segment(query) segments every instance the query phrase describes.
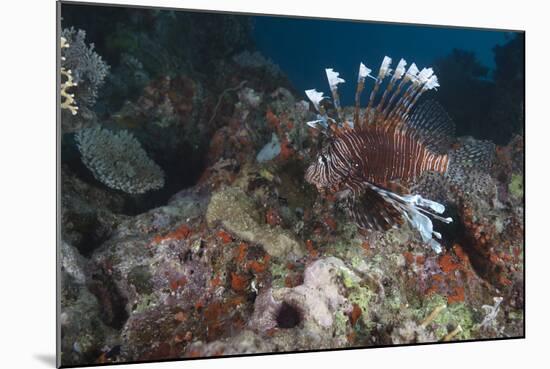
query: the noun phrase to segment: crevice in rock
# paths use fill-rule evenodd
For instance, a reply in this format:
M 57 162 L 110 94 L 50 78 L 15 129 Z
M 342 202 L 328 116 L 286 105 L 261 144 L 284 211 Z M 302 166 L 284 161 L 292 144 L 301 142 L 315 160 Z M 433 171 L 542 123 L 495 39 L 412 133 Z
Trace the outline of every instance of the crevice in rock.
M 303 319 L 301 311 L 296 307 L 291 305 L 286 302 L 283 302 L 277 313 L 276 317 L 277 327 L 285 329 L 297 327 Z
M 101 309 L 101 320 L 107 325 L 117 330 L 122 328 L 129 317 L 126 308 L 127 300 L 121 293 L 113 280 L 102 271 L 93 274 L 91 279 L 88 283 L 89 290 L 95 295 L 99 302 Z

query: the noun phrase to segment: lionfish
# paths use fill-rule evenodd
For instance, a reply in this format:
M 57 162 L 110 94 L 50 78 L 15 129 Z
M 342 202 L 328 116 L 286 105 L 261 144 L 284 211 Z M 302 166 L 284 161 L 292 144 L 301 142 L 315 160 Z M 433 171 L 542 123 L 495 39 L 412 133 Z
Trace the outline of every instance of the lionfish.
M 345 82 L 333 68 L 325 69 L 332 96 L 332 103 L 335 117 L 330 117 L 323 101 L 329 99 L 315 89 L 304 91 L 317 111 L 317 119 L 306 124 L 322 131 L 328 138 L 327 144 L 322 147 L 316 160 L 306 170 L 305 179 L 316 187 L 321 194 L 331 193 L 342 202 L 352 220 L 362 229 L 385 230 L 402 225 L 405 221 L 418 231 L 424 243 L 428 244 L 438 254 L 442 246 L 435 239 L 441 239 L 441 234 L 433 229 L 432 218 L 448 224 L 453 218 L 441 216 L 446 211 L 443 204 L 424 198 L 419 194 L 409 191 L 423 174 L 430 172 L 445 177 L 455 184 L 464 180 L 464 173 L 475 167 L 480 169 L 487 164 L 493 145 L 487 141 L 480 141 L 453 149 L 454 123 L 439 104 L 430 99 L 416 107 L 418 100 L 425 92 L 439 87 L 438 79 L 431 67 L 420 70 L 413 62 L 407 70 L 405 60 L 401 58 L 394 71 L 390 68 L 392 60 L 386 55 L 381 64 L 377 77 L 371 74 L 372 70 L 360 62 L 353 115 L 352 119 L 348 119 L 340 103 L 338 84 Z M 360 98 L 368 77 L 375 81 L 366 108 L 360 109 Z M 389 82 L 381 89 L 383 81 L 391 76 Z

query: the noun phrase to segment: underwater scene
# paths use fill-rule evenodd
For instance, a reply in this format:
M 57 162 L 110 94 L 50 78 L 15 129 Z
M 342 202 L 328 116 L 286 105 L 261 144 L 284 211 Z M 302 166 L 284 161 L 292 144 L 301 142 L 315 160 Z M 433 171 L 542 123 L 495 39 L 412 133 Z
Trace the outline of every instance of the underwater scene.
M 60 241 L 58 245 L 60 364 L 70 366 L 447 342 L 524 337 L 524 32 L 222 13 L 61 3 L 59 46 Z

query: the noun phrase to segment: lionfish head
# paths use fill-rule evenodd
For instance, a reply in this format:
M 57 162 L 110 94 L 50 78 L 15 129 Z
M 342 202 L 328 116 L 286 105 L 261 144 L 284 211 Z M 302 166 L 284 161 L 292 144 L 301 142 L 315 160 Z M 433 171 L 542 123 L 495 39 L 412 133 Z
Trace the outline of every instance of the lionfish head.
M 336 149 L 334 142 L 330 142 L 317 156 L 316 160 L 311 163 L 307 169 L 305 174 L 305 178 L 307 182 L 317 187 L 318 191 L 323 192 L 337 186 L 347 174 L 349 171 L 348 165 L 337 160 L 334 160 L 336 156 L 334 152 Z

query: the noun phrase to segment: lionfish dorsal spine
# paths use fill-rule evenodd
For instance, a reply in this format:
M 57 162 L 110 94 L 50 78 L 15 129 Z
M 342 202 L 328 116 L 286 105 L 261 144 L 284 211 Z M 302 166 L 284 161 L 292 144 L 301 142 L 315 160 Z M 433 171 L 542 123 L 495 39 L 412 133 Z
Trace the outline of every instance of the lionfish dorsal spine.
M 402 122 L 410 110 L 416 103 L 422 94 L 429 89 L 439 86 L 437 83 L 437 77 L 435 76 L 432 68 L 425 68 L 420 71 L 407 90 L 407 91 L 403 96 L 401 101 L 397 104 L 396 109 L 391 112 L 390 120 L 395 121 Z
M 438 80 L 432 68 L 424 68 L 420 71 L 414 62 L 406 69 L 407 62 L 401 58 L 394 71 L 391 67 L 392 58 L 385 56 L 380 66 L 377 77 L 371 74 L 372 70 L 360 62 L 355 99 L 355 105 L 353 117 L 353 126 L 359 129 L 371 124 L 382 125 L 387 130 L 394 130 L 405 124 L 409 113 L 424 92 L 439 87 Z M 328 97 L 314 89 L 306 90 L 306 94 L 318 113 L 318 119 L 307 123 L 310 127 L 322 129 L 327 135 L 337 132 L 346 125 L 345 119 L 338 89 L 338 84 L 346 82 L 333 68 L 326 68 L 325 71 L 332 95 L 334 107 L 337 114 L 337 120 L 330 118 L 320 102 Z M 360 102 L 362 92 L 365 88 L 367 76 L 375 81 L 361 120 L 361 113 Z M 383 91 L 382 96 L 378 101 L 378 95 L 385 79 L 391 75 L 391 79 Z
M 365 81 L 367 77 L 375 78 L 369 74 L 373 71 L 368 68 L 361 62 L 359 66 L 357 85 L 355 95 L 355 104 L 353 121 L 355 126 L 359 126 L 360 112 L 360 98 L 365 85 Z
M 391 73 L 391 69 L 390 68 L 392 60 L 389 56 L 385 56 L 380 66 L 378 75 L 376 79 L 374 87 L 371 92 L 365 113 L 364 122 L 365 125 L 369 124 L 375 121 L 375 117 L 372 111 L 375 100 L 381 85 L 384 81 L 385 77 Z
M 404 87 L 409 82 L 415 78 L 419 71 L 415 63 L 412 63 L 408 69 L 400 76 L 403 76 L 397 88 L 390 98 L 386 106 L 382 109 L 381 119 L 386 120 L 391 112 L 389 107 L 395 106 L 395 102 L 399 98 Z
M 385 103 L 388 98 L 392 92 L 394 87 L 397 82 L 401 79 L 405 72 L 405 68 L 407 63 L 404 59 L 400 59 L 399 63 L 398 63 L 393 75 L 387 87 L 384 91 L 381 99 L 376 109 L 375 115 L 375 119 L 383 119 L 382 110 Z M 390 99 L 391 101 L 391 96 Z
M 320 102 L 326 98 L 323 93 L 318 91 L 315 89 L 310 89 L 305 91 L 306 95 L 313 105 L 318 114 L 316 120 L 311 121 L 307 122 L 307 125 L 315 129 L 320 129 L 322 132 L 327 133 L 329 128 L 329 121 L 328 117 L 324 108 Z
M 325 70 L 327 78 L 330 88 L 333 99 L 333 103 L 340 121 L 343 122 L 344 120 L 342 109 L 340 102 L 340 99 L 338 91 L 338 83 L 345 83 L 345 80 L 339 77 L 339 73 L 335 71 L 331 68 L 326 68 Z

